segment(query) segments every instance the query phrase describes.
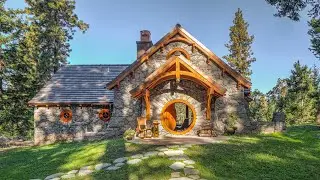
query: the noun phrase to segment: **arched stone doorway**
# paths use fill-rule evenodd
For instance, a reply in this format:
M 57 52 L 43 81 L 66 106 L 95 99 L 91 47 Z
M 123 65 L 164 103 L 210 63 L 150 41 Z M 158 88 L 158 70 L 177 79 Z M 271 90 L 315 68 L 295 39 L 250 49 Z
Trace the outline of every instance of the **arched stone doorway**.
M 196 112 L 194 107 L 188 102 L 184 100 L 180 99 L 175 99 L 170 101 L 166 104 L 164 106 L 162 109 L 161 116 L 161 123 L 163 128 L 168 132 L 172 134 L 180 135 L 185 134 L 192 130 L 196 122 Z

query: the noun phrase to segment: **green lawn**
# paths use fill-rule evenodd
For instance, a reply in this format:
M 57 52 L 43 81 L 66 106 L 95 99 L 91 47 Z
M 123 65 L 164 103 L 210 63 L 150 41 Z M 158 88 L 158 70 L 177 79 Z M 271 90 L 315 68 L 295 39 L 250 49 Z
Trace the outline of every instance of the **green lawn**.
M 186 151 L 190 158 L 196 161 L 196 168 L 200 170 L 202 178 L 211 179 L 320 179 L 320 128 L 315 126 L 302 126 L 290 127 L 287 132 L 283 134 L 240 136 L 236 136 L 225 142 L 217 144 L 194 146 Z M 130 144 L 120 139 L 116 140 L 110 140 L 93 142 L 71 143 L 64 143 L 47 146 L 15 149 L 4 152 L 0 152 L 0 179 L 19 179 L 42 178 L 58 172 L 68 172 L 69 170 L 78 169 L 83 166 L 97 164 L 100 162 L 110 162 L 115 159 L 122 156 L 127 156 L 154 149 L 156 146 Z M 154 157 L 143 161 L 136 165 L 126 165 L 120 169 L 113 172 L 101 171 L 88 176 L 80 178 L 82 179 L 160 179 L 168 179 L 172 171 L 167 167 L 173 162 L 166 158 Z
M 188 151 L 188 155 L 194 160 L 199 162 L 196 167 L 199 169 L 203 177 L 209 179 L 320 179 L 320 128 L 315 126 L 298 126 L 288 128 L 287 132 L 282 134 L 279 133 L 270 135 L 244 136 L 238 136 L 233 138 L 226 143 L 200 146 L 194 146 Z

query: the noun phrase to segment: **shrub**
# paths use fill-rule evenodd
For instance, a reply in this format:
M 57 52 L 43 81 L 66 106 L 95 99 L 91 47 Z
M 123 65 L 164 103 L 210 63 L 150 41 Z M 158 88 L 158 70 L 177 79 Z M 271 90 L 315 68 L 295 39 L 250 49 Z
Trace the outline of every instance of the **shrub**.
M 238 119 L 238 117 L 235 113 L 231 113 L 228 118 L 226 122 L 227 127 L 231 128 L 235 127 L 236 123 Z
M 123 138 L 127 140 L 132 140 L 135 134 L 135 130 L 134 130 L 130 128 L 126 130 L 123 135 Z

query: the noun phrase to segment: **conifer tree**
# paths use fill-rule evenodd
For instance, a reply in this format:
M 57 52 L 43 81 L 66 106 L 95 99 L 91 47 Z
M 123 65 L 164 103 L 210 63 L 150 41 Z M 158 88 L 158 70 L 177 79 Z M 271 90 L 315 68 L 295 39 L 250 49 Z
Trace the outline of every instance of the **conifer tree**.
M 0 97 L 1 102 L 0 113 L 0 129 L 2 133 L 10 132 L 9 136 L 27 136 L 30 132 L 33 126 L 33 108 L 28 107 L 28 102 L 59 67 L 61 63 L 66 63 L 71 50 L 69 42 L 72 38 L 77 29 L 79 29 L 84 32 L 89 26 L 80 20 L 75 13 L 75 4 L 74 0 L 26 0 L 27 7 L 24 9 L 13 10 L 4 8 L 4 0 L 0 0 L 0 6 L 1 10 L 0 15 L 1 26 L 0 31 L 0 40 L 6 39 L 2 45 L 2 53 L 1 57 L 5 64 L 5 68 L 0 74 L 6 84 L 6 88 Z
M 315 95 L 317 91 L 317 87 L 315 87 L 314 80 L 312 76 L 312 70 L 305 65 L 301 65 L 299 61 L 294 64 L 294 68 L 291 72 L 291 76 L 287 80 L 288 89 L 287 94 L 285 98 L 285 103 L 284 108 L 287 118 L 290 123 L 298 123 L 314 122 L 316 118 L 317 108 L 316 109 L 317 101 Z
M 314 86 L 316 89 L 314 96 L 314 97 L 316 101 L 317 118 L 317 121 L 320 125 L 320 74 L 319 69 L 315 64 L 312 69 L 312 75 Z
M 230 54 L 222 57 L 226 59 L 230 66 L 233 68 L 245 77 L 249 79 L 252 72 L 251 68 L 251 63 L 255 62 L 257 60 L 253 57 L 253 53 L 251 49 L 251 44 L 253 43 L 254 37 L 253 35 L 249 35 L 248 30 L 247 31 L 249 24 L 244 20 L 242 12 L 239 8 L 235 14 L 235 17 L 233 21 L 233 26 L 230 27 L 230 32 L 229 34 L 230 38 L 229 43 L 225 45 L 228 49 L 230 53 Z

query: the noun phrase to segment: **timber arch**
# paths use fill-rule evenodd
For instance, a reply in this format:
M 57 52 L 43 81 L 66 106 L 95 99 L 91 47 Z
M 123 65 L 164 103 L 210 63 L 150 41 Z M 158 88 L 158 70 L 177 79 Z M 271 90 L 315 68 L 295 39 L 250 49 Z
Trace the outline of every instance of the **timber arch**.
M 219 97 L 225 95 L 226 89 L 222 87 L 215 82 L 209 78 L 204 76 L 199 70 L 196 70 L 189 64 L 178 56 L 172 57 L 166 64 L 165 64 L 146 78 L 144 83 L 140 85 L 136 88 L 130 91 L 131 95 L 136 98 L 139 98 L 143 96 L 146 106 L 146 116 L 149 120 L 151 111 L 150 98 L 150 90 L 162 82 L 174 79 L 179 83 L 181 79 L 189 80 L 201 85 L 207 90 L 206 111 L 206 119 L 210 119 L 211 113 L 211 103 L 212 97 Z

